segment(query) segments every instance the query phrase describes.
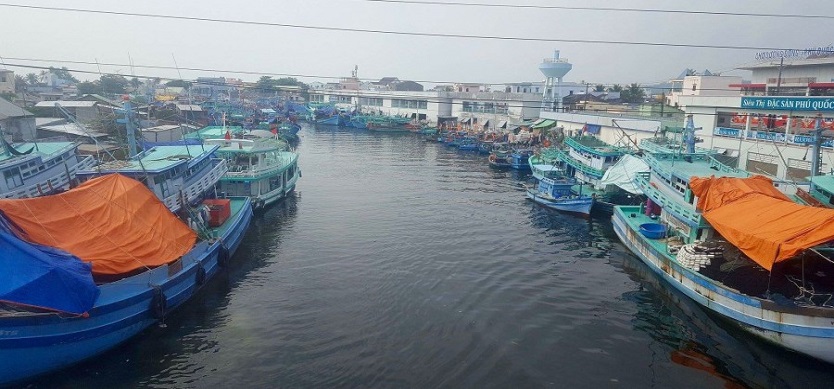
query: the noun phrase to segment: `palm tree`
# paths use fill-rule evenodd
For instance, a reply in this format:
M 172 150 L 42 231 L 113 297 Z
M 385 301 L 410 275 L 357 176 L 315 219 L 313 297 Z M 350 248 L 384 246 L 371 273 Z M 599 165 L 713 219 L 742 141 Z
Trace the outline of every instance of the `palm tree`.
M 34 73 L 27 73 L 25 77 L 27 83 L 32 86 L 38 85 L 38 76 Z
M 637 83 L 633 83 L 628 85 L 626 89 L 621 92 L 621 96 L 622 100 L 628 103 L 640 103 L 644 102 L 645 98 L 645 92 L 641 86 Z
M 596 84 L 594 88 L 594 92 L 605 92 L 605 86 L 602 84 Z
M 617 84 L 613 84 L 608 90 L 610 92 L 621 92 L 623 91 L 623 87 L 621 85 Z
M 26 80 L 23 76 L 19 75 L 15 75 L 15 80 L 14 78 L 15 84 L 15 92 L 22 92 L 24 91 L 27 84 Z

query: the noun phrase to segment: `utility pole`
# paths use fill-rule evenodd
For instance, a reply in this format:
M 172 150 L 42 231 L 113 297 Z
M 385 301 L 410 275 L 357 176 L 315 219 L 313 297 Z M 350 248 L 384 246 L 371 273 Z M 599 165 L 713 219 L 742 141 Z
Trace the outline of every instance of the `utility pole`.
M 585 100 L 583 106 L 583 111 L 587 110 L 587 106 L 589 89 L 589 83 L 586 83 L 583 79 L 583 84 L 584 82 L 586 87 L 585 94 Z
M 780 59 L 779 71 L 778 73 L 777 84 L 775 94 L 777 96 L 779 96 L 782 78 L 782 73 L 784 62 L 784 57 L 783 55 Z
M 819 171 L 821 162 L 821 145 L 823 128 L 822 127 L 822 116 L 818 115 L 816 119 L 815 126 L 813 143 L 812 150 L 812 155 L 810 176 L 812 177 L 819 175 Z M 812 179 L 810 186 L 812 193 L 814 189 L 814 184 Z

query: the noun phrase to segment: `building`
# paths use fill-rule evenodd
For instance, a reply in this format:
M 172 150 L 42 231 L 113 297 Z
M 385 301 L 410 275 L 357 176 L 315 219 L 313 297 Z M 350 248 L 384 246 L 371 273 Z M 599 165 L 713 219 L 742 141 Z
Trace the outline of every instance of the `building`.
M 0 69 L 0 93 L 15 93 L 15 81 L 14 72 L 10 70 Z
M 735 76 L 724 76 L 713 74 L 707 70 L 702 74 L 693 74 L 685 75 L 682 79 L 671 80 L 672 89 L 666 93 L 666 104 L 672 106 L 680 106 L 680 96 L 704 96 L 708 97 L 729 96 L 739 96 L 743 78 Z
M 4 99 L 0 98 L 0 128 L 3 136 L 12 141 L 34 140 L 36 136 L 35 118 L 33 114 L 19 107 Z
M 434 122 L 441 116 L 446 117 L 474 118 L 479 124 L 491 119 L 493 124 L 504 121 L 515 122 L 538 117 L 540 99 L 538 94 L 524 94 L 500 92 L 471 92 L 415 91 L 356 90 L 325 89 L 310 91 L 310 102 L 329 102 L 344 110 L 358 109 L 363 112 L 417 118 Z
M 70 114 L 78 121 L 82 123 L 89 123 L 99 119 L 100 115 L 104 113 L 112 113 L 118 108 L 98 101 L 75 101 L 59 100 L 57 101 L 43 101 L 35 104 L 35 108 L 46 109 L 51 108 L 55 110 L 52 115 L 58 117 L 65 116 L 64 111 Z
M 758 64 L 743 68 L 752 71 L 751 82 L 732 83 L 729 88 L 735 91 L 723 96 L 700 94 L 679 96 L 679 106 L 688 114 L 692 114 L 696 127 L 702 128 L 696 135 L 704 140 L 702 147 L 714 149 L 734 158 L 738 167 L 756 173 L 768 175 L 779 179 L 804 182 L 811 172 L 811 150 L 812 134 L 819 116 L 823 129 L 821 172 L 831 172 L 834 156 L 834 98 L 825 96 L 834 96 L 834 58 L 811 50 L 801 50 L 785 54 L 784 58 L 768 59 Z M 756 57 L 768 57 L 768 53 L 758 53 Z

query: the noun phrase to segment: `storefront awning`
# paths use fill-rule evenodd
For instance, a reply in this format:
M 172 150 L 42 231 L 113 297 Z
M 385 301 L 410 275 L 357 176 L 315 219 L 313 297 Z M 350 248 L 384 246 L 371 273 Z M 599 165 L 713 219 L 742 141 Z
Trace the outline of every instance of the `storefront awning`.
M 543 119 L 530 127 L 533 129 L 547 129 L 552 127 L 556 125 L 556 121 L 554 120 L 547 119 Z

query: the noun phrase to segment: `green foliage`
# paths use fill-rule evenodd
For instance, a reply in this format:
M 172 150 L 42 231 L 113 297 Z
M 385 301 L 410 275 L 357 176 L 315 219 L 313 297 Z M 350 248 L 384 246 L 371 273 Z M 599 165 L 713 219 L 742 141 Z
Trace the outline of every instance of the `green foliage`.
M 27 73 L 25 77 L 26 82 L 30 85 L 33 86 L 39 85 L 39 78 L 37 74 L 33 73 Z
M 126 78 L 120 75 L 102 75 L 100 78 L 99 83 L 101 90 L 104 94 L 122 94 L 126 92 L 126 88 L 129 82 Z
M 622 86 L 618 84 L 615 84 L 608 88 L 609 93 L 610 92 L 621 92 L 623 91 L 623 87 Z
M 17 95 L 13 92 L 4 92 L 0 93 L 0 98 L 10 101 L 14 99 L 16 96 Z
M 69 81 L 73 83 L 78 83 L 79 81 L 70 73 L 68 68 L 64 67 L 59 68 L 51 67 L 50 66 L 49 71 L 54 74 L 58 77 L 64 80 Z
M 602 84 L 597 84 L 596 86 L 595 84 L 594 91 L 597 92 L 605 92 L 605 86 Z
M 192 83 L 187 81 L 181 80 L 171 80 L 165 84 L 166 86 L 177 87 L 181 87 L 186 89 L 187 90 L 191 88 L 192 84 Z
M 26 80 L 23 76 L 19 75 L 15 75 L 15 91 L 18 92 L 24 92 L 27 85 L 27 81 Z
M 621 98 L 624 102 L 629 103 L 640 103 L 644 102 L 645 98 L 645 92 L 640 85 L 636 83 L 631 83 L 633 84 L 628 85 L 625 89 L 621 91 Z
M 307 89 L 307 85 L 293 77 L 286 77 L 275 79 L 269 76 L 262 76 L 255 84 L 256 88 L 263 91 L 270 91 L 280 89 L 276 87 L 285 86 L 294 86 L 299 87 L 303 89 Z
M 86 82 L 81 82 L 76 85 L 77 90 L 79 95 L 90 94 L 96 94 L 101 92 L 100 86 L 98 82 L 94 82 L 84 81 Z

